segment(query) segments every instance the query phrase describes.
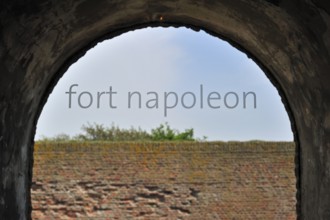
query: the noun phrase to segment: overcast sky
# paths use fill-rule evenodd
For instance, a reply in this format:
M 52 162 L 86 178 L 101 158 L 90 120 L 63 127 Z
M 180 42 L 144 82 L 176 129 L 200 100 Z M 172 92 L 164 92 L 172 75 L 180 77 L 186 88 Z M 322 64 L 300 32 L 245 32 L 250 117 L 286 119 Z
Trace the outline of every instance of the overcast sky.
M 37 129 L 36 140 L 45 135 L 49 137 L 62 133 L 74 135 L 80 132 L 83 124 L 96 122 L 108 126 L 113 123 L 123 128 L 138 127 L 149 131 L 164 122 L 168 122 L 170 126 L 181 131 L 187 128 L 194 128 L 196 137 L 208 136 L 208 140 L 281 140 L 292 141 L 293 137 L 288 117 L 277 91 L 257 65 L 245 55 L 225 42 L 209 35 L 204 32 L 197 32 L 184 28 L 177 29 L 171 28 L 148 28 L 127 33 L 110 40 L 100 43 L 74 64 L 69 69 L 61 79 L 50 96 L 39 119 Z M 246 97 L 244 109 L 244 93 L 252 92 Z M 137 92 L 130 97 L 131 92 Z M 111 86 L 113 92 L 109 92 Z

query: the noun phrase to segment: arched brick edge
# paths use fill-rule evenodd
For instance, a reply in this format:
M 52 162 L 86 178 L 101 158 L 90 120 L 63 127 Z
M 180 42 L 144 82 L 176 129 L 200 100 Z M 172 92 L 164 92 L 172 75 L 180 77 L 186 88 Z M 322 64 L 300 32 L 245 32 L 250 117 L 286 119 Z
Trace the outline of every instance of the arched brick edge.
M 191 0 L 167 0 L 163 1 L 143 0 L 109 1 L 103 0 L 97 1 L 69 0 L 62 1 L 38 0 L 14 0 L 0 2 L 0 114 L 0 219 L 29 219 L 31 210 L 30 198 L 33 158 L 33 140 L 36 123 L 44 103 L 58 80 L 69 66 L 100 40 L 111 38 L 127 31 L 149 26 L 187 26 L 196 29 L 202 28 L 211 34 L 227 40 L 253 58 L 262 68 L 279 91 L 290 117 L 297 145 L 296 171 L 298 179 L 298 216 L 302 219 L 330 219 L 330 124 L 330 77 L 328 73 L 330 68 L 329 60 L 330 42 L 329 30 L 330 24 L 328 4 L 323 1 L 317 1 L 291 0 L 274 1 L 220 0 L 195 1 Z

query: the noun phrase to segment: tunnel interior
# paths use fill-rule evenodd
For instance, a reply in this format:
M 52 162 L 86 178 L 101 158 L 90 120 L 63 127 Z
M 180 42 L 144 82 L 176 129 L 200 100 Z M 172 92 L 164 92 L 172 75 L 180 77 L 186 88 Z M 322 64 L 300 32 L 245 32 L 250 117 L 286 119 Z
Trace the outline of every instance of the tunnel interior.
M 329 219 L 330 190 L 328 186 L 330 182 L 330 115 L 328 111 L 330 103 L 329 74 L 330 31 L 329 4 L 324 1 L 307 1 L 302 0 L 290 1 L 207 1 L 199 2 L 188 0 L 155 2 L 147 0 L 110 2 L 106 1 L 58 1 L 4 1 L 0 3 L 1 30 L 0 45 L 1 90 L 0 99 L 1 112 L 0 141 L 1 180 L 0 191 L 0 216 L 5 219 L 29 219 L 31 214 L 30 192 L 33 162 L 33 141 L 37 120 L 50 92 L 68 67 L 98 42 L 117 36 L 128 31 L 145 27 L 168 26 L 176 27 L 183 26 L 198 30 L 202 29 L 212 35 L 226 40 L 252 58 L 263 70 L 279 92 L 290 118 L 296 144 L 297 212 L 299 219 Z

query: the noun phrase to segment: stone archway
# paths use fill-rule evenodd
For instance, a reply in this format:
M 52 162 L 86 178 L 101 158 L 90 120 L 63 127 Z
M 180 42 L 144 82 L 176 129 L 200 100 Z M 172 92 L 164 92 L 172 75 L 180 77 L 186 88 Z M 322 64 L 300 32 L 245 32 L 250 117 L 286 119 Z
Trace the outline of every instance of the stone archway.
M 96 43 L 128 31 L 147 26 L 186 26 L 197 30 L 202 28 L 211 34 L 227 40 L 253 58 L 263 69 L 279 91 L 291 119 L 297 145 L 297 197 L 299 202 L 297 206 L 298 218 L 307 219 L 330 219 L 330 189 L 330 114 L 328 110 L 330 106 L 330 77 L 328 73 L 330 66 L 330 29 L 329 4 L 324 1 L 296 0 L 268 1 L 264 0 L 252 1 L 241 0 L 233 1 L 225 0 L 217 1 L 169 0 L 156 2 L 151 0 L 103 1 L 60 1 L 16 0 L 0 2 L 0 23 L 1 30 L 0 41 L 0 107 L 0 160 L 1 164 L 0 175 L 0 216 L 4 219 L 23 219 L 30 218 L 31 207 L 30 200 L 30 190 L 33 161 L 33 140 L 37 119 L 49 94 L 66 69 Z

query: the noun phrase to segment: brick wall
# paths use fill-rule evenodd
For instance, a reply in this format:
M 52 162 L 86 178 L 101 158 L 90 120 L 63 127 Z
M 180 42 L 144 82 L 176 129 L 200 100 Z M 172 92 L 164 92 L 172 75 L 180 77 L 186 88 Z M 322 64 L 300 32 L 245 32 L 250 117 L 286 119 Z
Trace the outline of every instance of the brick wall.
M 32 196 L 33 211 L 32 215 L 33 219 L 149 219 L 281 219 L 295 219 L 295 201 L 294 143 L 268 143 L 264 142 L 256 143 L 233 143 L 115 143 L 111 144 L 93 143 L 81 143 L 43 144 L 39 143 L 35 144 Z

